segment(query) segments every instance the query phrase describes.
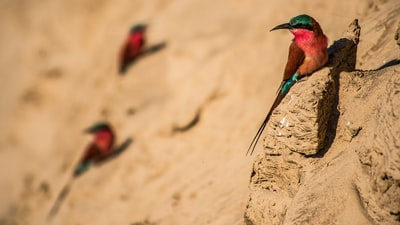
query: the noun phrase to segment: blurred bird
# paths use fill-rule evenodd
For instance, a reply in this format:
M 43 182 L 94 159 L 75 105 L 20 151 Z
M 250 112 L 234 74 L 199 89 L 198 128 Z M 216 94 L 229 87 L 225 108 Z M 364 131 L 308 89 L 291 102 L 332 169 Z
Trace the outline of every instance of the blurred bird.
M 73 178 L 75 178 L 80 175 L 93 165 L 96 165 L 103 162 L 116 156 L 126 149 L 131 144 L 132 140 L 131 138 L 127 138 L 124 142 L 117 147 L 114 148 L 114 143 L 116 138 L 113 130 L 109 124 L 104 122 L 100 122 L 95 124 L 86 130 L 85 131 L 86 133 L 93 134 L 93 141 L 87 146 L 72 175 L 66 182 L 63 188 L 60 192 L 53 205 L 48 215 L 47 219 L 49 220 L 57 213 L 60 206 L 70 190 L 74 180 Z
M 119 70 L 120 74 L 121 74 L 125 73 L 129 65 L 140 55 L 142 51 L 146 41 L 146 37 L 145 35 L 147 26 L 143 24 L 135 24 L 131 29 L 125 42 L 122 47 L 120 54 L 119 63 Z
M 96 163 L 101 161 L 110 156 L 113 151 L 112 150 L 114 144 L 115 136 L 113 131 L 111 127 L 106 123 L 100 122 L 102 123 L 97 123 L 92 126 L 85 131 L 86 133 L 93 134 L 93 140 L 87 147 L 83 156 L 76 167 L 74 172 L 74 176 L 77 176 L 81 174 L 85 171 L 92 165 Z
M 295 36 L 289 48 L 289 52 L 288 59 L 281 84 L 277 92 L 277 95 L 272 105 L 270 110 L 252 141 L 246 154 L 252 154 L 257 143 L 265 127 L 268 122 L 273 111 L 279 104 L 288 92 L 291 87 L 302 77 L 310 74 L 324 66 L 328 60 L 327 39 L 317 21 L 308 15 L 303 14 L 295 17 L 290 20 L 289 23 L 285 23 L 275 27 L 270 31 L 281 29 L 287 29 Z

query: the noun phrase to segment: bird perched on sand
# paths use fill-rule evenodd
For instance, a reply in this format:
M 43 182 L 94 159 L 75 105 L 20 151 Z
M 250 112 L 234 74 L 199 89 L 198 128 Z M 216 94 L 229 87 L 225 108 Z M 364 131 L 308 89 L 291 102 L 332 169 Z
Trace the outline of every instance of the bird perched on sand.
M 270 31 L 281 29 L 287 29 L 295 36 L 289 48 L 289 52 L 288 59 L 281 84 L 278 90 L 277 95 L 272 105 L 270 110 L 252 141 L 246 154 L 252 154 L 257 143 L 265 127 L 268 122 L 273 111 L 279 104 L 288 92 L 291 87 L 302 77 L 310 74 L 324 66 L 328 61 L 327 38 L 324 34 L 318 22 L 313 18 L 308 15 L 303 14 L 290 19 L 289 23 L 285 23 L 275 27 Z
M 83 155 L 75 169 L 74 176 L 77 176 L 81 174 L 86 170 L 92 165 L 105 159 L 110 156 L 113 152 L 113 148 L 115 137 L 113 130 L 109 124 L 103 122 L 99 122 L 88 128 L 85 132 L 90 133 L 88 134 L 93 134 L 93 140 L 87 147 Z
M 109 159 L 118 154 L 128 147 L 132 141 L 129 137 L 123 144 L 118 147 L 114 149 L 115 136 L 113 131 L 111 127 L 108 123 L 100 122 L 95 124 L 86 130 L 85 131 L 86 133 L 93 134 L 93 141 L 89 143 L 78 163 L 71 177 L 69 177 L 56 199 L 53 205 L 48 214 L 47 220 L 50 220 L 57 212 L 63 201 L 69 192 L 75 178 L 80 175 L 84 172 L 91 166 Z
M 119 70 L 120 74 L 126 73 L 125 72 L 128 67 L 141 53 L 146 41 L 146 30 L 147 26 L 143 24 L 135 24 L 131 29 L 126 40 L 121 49 L 119 61 Z
M 58 210 L 69 191 L 73 182 L 74 178 L 80 175 L 87 170 L 90 166 L 94 164 L 102 161 L 108 158 L 113 155 L 115 151 L 113 148 L 115 137 L 114 133 L 112 129 L 109 124 L 102 122 L 95 124 L 86 130 L 84 131 L 94 135 L 93 141 L 88 145 L 82 157 L 79 161 L 74 171 L 73 176 L 68 179 L 55 201 L 47 216 L 47 220 L 50 220 L 58 211 Z

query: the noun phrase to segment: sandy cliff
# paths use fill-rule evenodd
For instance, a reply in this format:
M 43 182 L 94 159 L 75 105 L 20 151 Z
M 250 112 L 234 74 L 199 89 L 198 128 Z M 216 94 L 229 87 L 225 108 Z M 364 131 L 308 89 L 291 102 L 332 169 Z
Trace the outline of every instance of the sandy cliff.
M 334 43 L 330 50 L 330 60 L 327 67 L 315 73 L 303 83 L 299 82 L 276 110 L 265 132 L 264 150 L 255 160 L 250 185 L 251 193 L 245 216 L 246 224 L 400 224 L 400 186 L 399 146 L 396 142 L 400 134 L 398 117 L 399 69 L 399 50 L 395 38 L 399 28 L 396 16 L 399 12 L 399 4 L 395 7 L 388 5 L 371 14 L 365 30 L 361 28 L 361 37 L 364 43 L 357 46 L 360 29 L 355 23 L 351 24 L 346 35 Z M 367 38 L 362 38 L 364 33 L 368 36 L 377 29 L 385 34 L 380 36 L 380 50 L 372 54 L 376 46 L 370 44 Z M 357 62 L 360 69 L 373 59 L 383 63 L 375 69 L 364 70 L 355 68 Z M 319 145 L 323 140 L 325 145 L 319 150 Z M 323 136 L 327 129 L 327 137 Z

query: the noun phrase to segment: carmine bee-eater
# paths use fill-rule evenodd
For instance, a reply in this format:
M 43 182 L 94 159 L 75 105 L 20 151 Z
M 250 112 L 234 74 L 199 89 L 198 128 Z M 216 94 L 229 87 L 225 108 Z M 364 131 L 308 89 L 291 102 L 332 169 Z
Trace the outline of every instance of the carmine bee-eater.
M 135 24 L 131 29 L 126 40 L 121 49 L 119 61 L 119 70 L 120 74 L 123 74 L 131 63 L 140 55 L 145 44 L 146 40 L 146 30 L 147 26 L 143 24 Z
M 91 127 L 84 131 L 90 134 L 93 134 L 93 140 L 87 147 L 85 151 L 74 172 L 74 176 L 77 176 L 81 174 L 86 170 L 92 165 L 105 159 L 110 156 L 113 152 L 113 148 L 115 137 L 114 133 L 111 127 L 106 123 L 101 122 L 95 124 Z
M 288 92 L 291 87 L 302 77 L 310 74 L 324 66 L 328 60 L 327 39 L 317 21 L 308 15 L 303 14 L 295 17 L 290 20 L 289 23 L 285 23 L 275 27 L 270 31 L 281 29 L 287 29 L 295 36 L 289 48 L 289 52 L 288 59 L 281 84 L 278 90 L 277 95 L 267 115 L 251 143 L 247 153 L 251 155 L 265 127 L 268 122 L 273 111 L 279 104 Z
M 120 152 L 124 149 L 130 144 L 131 140 L 129 139 L 120 147 L 115 149 L 113 148 L 114 144 L 115 136 L 111 126 L 106 123 L 101 122 L 95 124 L 86 130 L 85 131 L 86 133 L 93 134 L 93 140 L 87 147 L 83 155 L 79 161 L 73 173 L 73 176 L 69 178 L 61 191 L 55 201 L 48 215 L 47 219 L 50 220 L 57 212 L 60 206 L 64 199 L 67 195 L 73 182 L 73 178 L 77 177 L 85 171 L 91 166 L 102 161 L 107 159 Z

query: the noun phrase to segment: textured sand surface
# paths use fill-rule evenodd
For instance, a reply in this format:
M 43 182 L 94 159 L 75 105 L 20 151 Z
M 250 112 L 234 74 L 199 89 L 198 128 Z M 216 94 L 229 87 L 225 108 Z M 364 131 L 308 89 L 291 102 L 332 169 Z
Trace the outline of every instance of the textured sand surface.
M 266 129 L 265 150 L 255 161 L 250 185 L 251 193 L 246 215 L 247 224 L 400 224 L 400 192 L 400 152 L 397 140 L 400 135 L 398 116 L 400 67 L 398 59 L 400 55 L 394 39 L 390 35 L 383 37 L 390 44 L 389 53 L 373 55 L 377 59 L 394 55 L 396 56 L 374 70 L 362 70 L 354 71 L 356 47 L 351 41 L 349 47 L 338 42 L 334 44 L 342 47 L 332 52 L 330 70 L 326 69 L 317 72 L 303 83 L 296 84 L 271 118 L 271 123 Z M 332 108 L 332 116 L 329 120 L 328 136 L 326 140 L 326 146 L 317 154 L 310 156 L 309 152 L 315 145 L 315 131 L 321 122 L 313 118 L 318 118 L 327 121 L 325 116 L 317 116 L 320 111 L 326 111 L 320 102 L 331 102 L 329 95 L 320 95 L 318 90 L 327 89 L 332 86 L 327 83 L 321 87 L 322 73 L 327 81 L 332 75 L 337 90 L 330 91 L 334 95 L 338 94 L 337 101 Z M 386 23 L 385 32 L 394 34 L 397 27 L 392 25 L 397 24 L 392 16 L 400 12 L 400 3 L 395 7 L 388 5 L 371 16 L 378 14 Z M 371 20 L 367 28 L 382 26 L 377 22 Z M 360 32 L 351 26 L 348 33 L 354 32 L 354 37 Z M 316 109 L 309 110 L 314 100 Z M 305 107 L 301 105 L 302 101 L 310 103 Z M 308 135 L 298 136 L 299 131 Z M 346 40 L 357 40 L 349 36 Z M 300 95 L 308 93 L 307 97 Z
M 397 0 L 387 1 L 264 1 L 256 0 L 241 2 L 228 0 L 216 1 L 205 0 L 109 1 L 86 0 L 82 1 L 17 0 L 0 2 L 0 69 L 1 73 L 0 122 L 0 225 L 49 224 L 69 225 L 73 224 L 180 225 L 188 224 L 203 225 L 243 224 L 246 207 L 254 191 L 250 182 L 253 162 L 265 151 L 260 143 L 253 157 L 244 157 L 247 147 L 274 98 L 286 60 L 291 34 L 285 31 L 269 33 L 269 29 L 301 13 L 310 14 L 319 21 L 331 44 L 343 35 L 351 21 L 358 17 L 362 29 L 357 56 L 356 69 L 377 71 L 340 73 L 340 81 L 337 129 L 330 149 L 321 157 L 305 159 L 296 155 L 303 164 L 301 175 L 295 167 L 287 178 L 279 184 L 287 190 L 294 176 L 302 177 L 293 190 L 271 195 L 269 202 L 277 202 L 275 209 L 261 204 L 257 211 L 269 210 L 285 219 L 284 224 L 387 224 L 393 224 L 398 212 L 399 157 L 398 95 L 399 49 L 395 37 L 399 30 L 399 5 Z M 134 139 L 132 145 L 118 157 L 90 170 L 75 180 L 57 215 L 49 223 L 45 220 L 49 210 L 71 173 L 76 162 L 90 138 L 81 131 L 98 120 L 106 120 L 115 126 L 119 143 L 130 137 Z M 165 48 L 136 62 L 122 78 L 117 72 L 117 54 L 130 26 L 138 22 L 148 23 L 148 46 L 166 42 Z M 273 174 L 285 174 L 282 161 Z

